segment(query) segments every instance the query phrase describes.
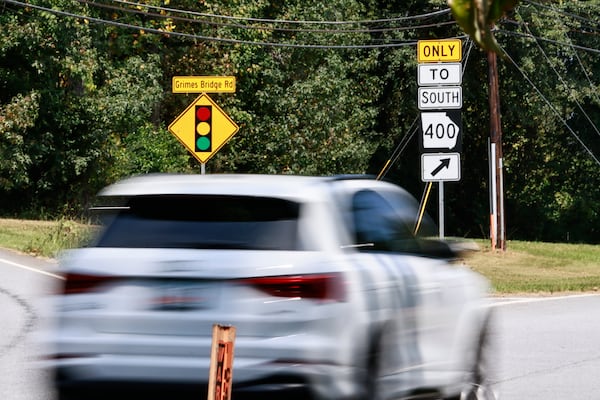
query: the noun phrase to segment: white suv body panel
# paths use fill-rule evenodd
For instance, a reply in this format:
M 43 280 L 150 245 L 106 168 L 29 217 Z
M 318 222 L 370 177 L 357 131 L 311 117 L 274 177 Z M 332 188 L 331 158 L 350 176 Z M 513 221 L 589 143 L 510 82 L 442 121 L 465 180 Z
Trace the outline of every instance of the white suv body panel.
M 65 273 L 109 276 L 99 290 L 53 298 L 57 320 L 56 329 L 45 336 L 52 352 L 46 366 L 59 371 L 72 382 L 138 382 L 155 381 L 175 383 L 205 382 L 208 378 L 210 344 L 213 324 L 234 325 L 237 331 L 233 379 L 235 384 L 258 381 L 281 375 L 300 376 L 307 380 L 315 399 L 370 398 L 365 383 L 369 377 L 373 352 L 377 351 L 380 399 L 400 398 L 422 388 L 434 388 L 447 395 L 459 393 L 469 372 L 480 327 L 486 315 L 488 283 L 466 267 L 442 260 L 395 252 L 361 252 L 352 243 L 343 211 L 352 193 L 366 189 L 405 194 L 393 185 L 373 180 L 333 180 L 325 178 L 280 176 L 206 176 L 159 175 L 134 178 L 102 190 L 100 196 L 181 195 L 238 195 L 282 198 L 302 204 L 298 222 L 299 240 L 303 245 L 299 251 L 95 247 L 78 249 L 63 254 L 61 265 Z M 253 278 L 288 276 L 319 276 L 325 273 L 343 284 L 344 296 L 342 300 L 295 297 L 275 297 L 246 283 Z M 175 302 L 165 306 L 165 298 Z

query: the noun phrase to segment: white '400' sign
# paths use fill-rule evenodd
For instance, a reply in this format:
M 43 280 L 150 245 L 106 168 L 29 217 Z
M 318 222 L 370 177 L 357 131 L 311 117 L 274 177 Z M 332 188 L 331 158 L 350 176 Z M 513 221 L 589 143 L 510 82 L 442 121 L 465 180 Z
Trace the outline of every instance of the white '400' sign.
M 462 143 L 462 124 L 460 111 L 441 111 L 439 112 L 427 112 L 421 113 L 421 128 L 420 143 L 421 151 L 445 151 L 460 152 Z

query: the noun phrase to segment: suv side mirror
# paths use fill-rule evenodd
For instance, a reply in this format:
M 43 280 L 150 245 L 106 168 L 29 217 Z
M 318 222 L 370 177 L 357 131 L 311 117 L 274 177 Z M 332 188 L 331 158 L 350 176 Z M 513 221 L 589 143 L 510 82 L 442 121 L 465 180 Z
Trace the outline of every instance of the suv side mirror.
M 417 238 L 418 249 L 417 254 L 427 257 L 445 259 L 451 259 L 458 258 L 459 254 L 447 243 L 441 240 L 431 239 Z

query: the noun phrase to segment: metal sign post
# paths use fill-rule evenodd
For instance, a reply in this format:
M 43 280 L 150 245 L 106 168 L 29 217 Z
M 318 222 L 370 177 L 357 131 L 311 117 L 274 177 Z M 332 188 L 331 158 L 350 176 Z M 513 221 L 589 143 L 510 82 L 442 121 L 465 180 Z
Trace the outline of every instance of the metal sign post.
M 445 232 L 444 231 L 444 185 L 443 181 L 440 181 L 439 184 L 439 237 L 440 239 L 444 239 Z

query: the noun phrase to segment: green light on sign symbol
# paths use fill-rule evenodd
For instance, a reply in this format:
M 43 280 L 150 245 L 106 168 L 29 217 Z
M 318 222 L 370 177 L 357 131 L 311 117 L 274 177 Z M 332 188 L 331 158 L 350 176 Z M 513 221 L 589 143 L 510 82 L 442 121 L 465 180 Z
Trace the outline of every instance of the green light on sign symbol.
M 196 107 L 195 112 L 195 151 L 200 152 L 208 152 L 212 151 L 212 106 L 201 105 Z

